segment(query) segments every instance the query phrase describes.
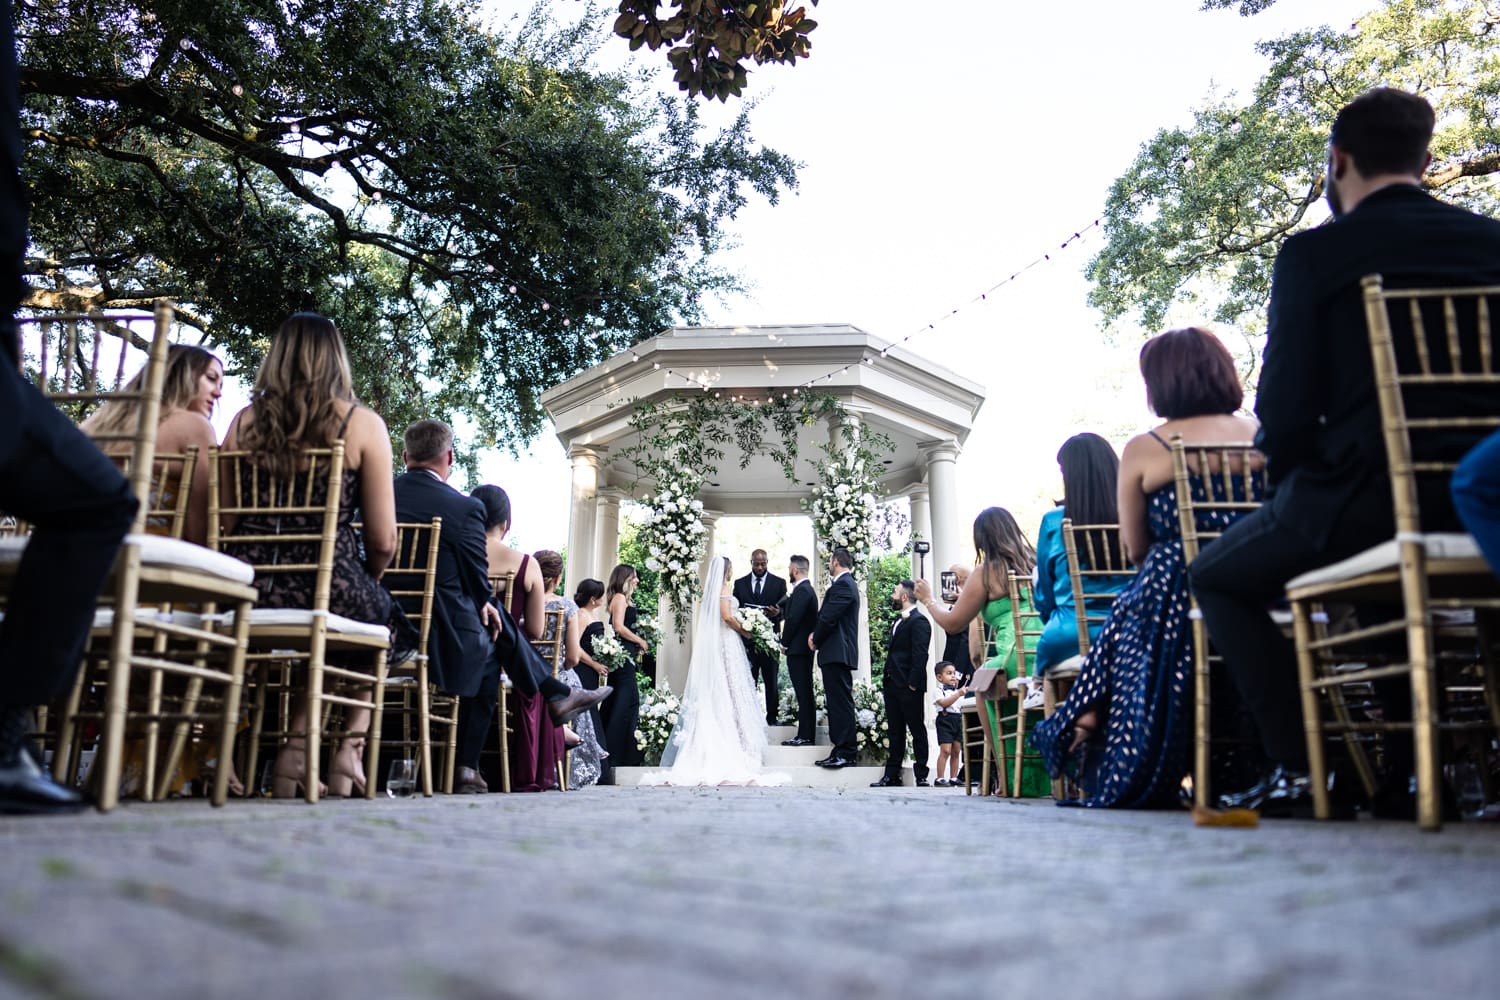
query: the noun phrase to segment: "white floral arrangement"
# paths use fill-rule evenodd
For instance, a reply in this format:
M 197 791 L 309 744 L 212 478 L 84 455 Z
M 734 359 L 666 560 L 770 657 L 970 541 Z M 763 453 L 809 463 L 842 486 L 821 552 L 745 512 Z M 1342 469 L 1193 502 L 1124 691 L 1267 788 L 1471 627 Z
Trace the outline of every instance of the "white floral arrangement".
M 811 515 L 820 548 L 826 557 L 839 547 L 846 548 L 854 558 L 856 572 L 868 558 L 874 541 L 872 524 L 876 503 L 874 492 L 876 481 L 865 463 L 855 454 L 841 453 L 820 466 L 820 478 L 825 485 L 814 485 L 811 498 L 802 500 L 803 507 Z
M 857 680 L 854 685 L 854 695 L 857 735 L 857 746 L 860 759 L 866 763 L 884 764 L 889 754 L 889 733 L 887 727 L 884 697 L 880 689 L 871 681 Z
M 744 629 L 749 632 L 751 641 L 756 650 L 763 654 L 771 657 L 778 663 L 782 651 L 779 638 L 774 625 L 760 608 L 740 608 L 735 611 L 736 617 Z
M 661 624 L 659 618 L 655 617 L 648 618 L 642 617 L 637 619 L 631 630 L 646 643 L 649 651 L 658 651 L 662 633 Z
M 778 710 L 780 719 L 796 719 L 799 711 L 795 690 L 789 682 L 781 684 L 778 690 L 779 698 Z M 813 688 L 816 724 L 826 724 L 826 697 L 819 670 L 813 672 Z M 764 684 L 758 682 L 757 686 L 763 701 L 764 691 Z
M 658 766 L 673 729 L 677 721 L 680 708 L 680 699 L 664 686 L 643 691 L 635 738 L 645 766 Z
M 612 671 L 629 665 L 632 661 L 630 654 L 610 624 L 606 622 L 602 633 L 596 636 L 592 641 L 593 658 Z
M 696 498 L 702 479 L 693 473 L 680 471 L 661 483 L 657 493 L 647 498 L 649 517 L 643 528 L 648 555 L 646 567 L 659 573 L 659 592 L 671 599 L 675 629 L 679 638 L 685 637 L 691 608 L 699 590 L 698 569 L 707 549 L 707 529 L 702 520 L 703 504 Z

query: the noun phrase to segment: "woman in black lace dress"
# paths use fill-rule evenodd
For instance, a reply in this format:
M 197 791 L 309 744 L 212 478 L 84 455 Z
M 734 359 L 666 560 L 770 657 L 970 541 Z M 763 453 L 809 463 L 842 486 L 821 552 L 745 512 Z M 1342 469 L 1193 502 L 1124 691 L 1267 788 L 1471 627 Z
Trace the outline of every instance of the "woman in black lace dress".
M 234 416 L 223 443 L 226 450 L 242 449 L 254 453 L 257 463 L 278 477 L 294 475 L 301 449 L 327 447 L 341 437 L 346 445 L 329 607 L 330 613 L 365 622 L 391 626 L 396 646 L 393 663 L 409 645 L 410 627 L 379 580 L 395 551 L 396 527 L 390 435 L 382 418 L 356 401 L 345 343 L 332 321 L 314 313 L 297 313 L 282 323 L 259 369 L 249 405 Z M 313 573 L 258 576 L 258 608 L 312 608 L 315 579 Z M 343 740 L 328 767 L 328 792 L 345 796 L 365 787 L 361 737 Z M 293 798 L 305 774 L 305 741 L 299 737 L 288 740 L 275 761 L 273 795 Z M 265 563 L 278 559 L 316 562 L 315 543 L 309 543 L 306 558 L 283 547 L 248 543 L 230 546 L 229 553 L 250 562 Z M 315 516 L 304 526 L 293 525 L 287 517 L 264 524 L 264 533 L 318 530 Z M 349 710 L 344 727 L 357 732 L 368 728 L 370 711 Z M 301 709 L 291 720 L 291 730 L 305 729 L 306 721 Z M 247 518 L 236 530 L 256 530 L 256 520 Z M 352 526 L 358 509 L 363 526 L 362 537 Z

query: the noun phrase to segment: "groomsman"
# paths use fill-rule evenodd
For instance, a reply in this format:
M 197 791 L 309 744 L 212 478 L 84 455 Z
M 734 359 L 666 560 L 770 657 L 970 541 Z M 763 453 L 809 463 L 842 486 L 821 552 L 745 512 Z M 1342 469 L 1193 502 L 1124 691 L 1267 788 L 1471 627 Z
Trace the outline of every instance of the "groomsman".
M 834 550 L 828 565 L 832 579 L 819 612 L 817 624 L 808 641 L 809 647 L 817 652 L 825 688 L 830 736 L 833 748 L 829 757 L 816 762 L 820 766 L 831 769 L 854 766 L 858 757 L 857 734 L 852 686 L 853 674 L 858 662 L 858 630 L 859 593 L 852 576 L 853 559 L 847 549 L 841 547 Z
M 786 650 L 788 670 L 798 704 L 797 736 L 782 743 L 788 746 L 807 746 L 815 743 L 816 727 L 816 711 L 813 683 L 813 656 L 808 641 L 817 622 L 819 605 L 815 590 L 808 576 L 810 564 L 805 556 L 793 555 L 789 562 L 789 576 L 793 585 L 783 601 L 783 644 Z
M 755 549 L 751 555 L 751 572 L 735 581 L 733 593 L 742 608 L 757 607 L 764 609 L 774 625 L 779 625 L 780 603 L 787 595 L 786 581 L 768 571 L 768 558 L 765 549 Z M 778 680 L 779 656 L 758 651 L 747 638 L 744 643 L 751 667 L 752 678 L 760 677 L 764 683 L 767 725 L 774 725 L 778 722 L 779 700 Z
M 930 622 L 916 606 L 914 580 L 903 580 L 894 587 L 890 600 L 899 613 L 893 629 L 884 670 L 883 693 L 886 712 L 889 752 L 884 775 L 872 787 L 901 786 L 907 731 L 911 734 L 916 787 L 927 787 L 929 749 L 926 729 L 924 692 L 927 686 L 927 668 L 932 632 Z

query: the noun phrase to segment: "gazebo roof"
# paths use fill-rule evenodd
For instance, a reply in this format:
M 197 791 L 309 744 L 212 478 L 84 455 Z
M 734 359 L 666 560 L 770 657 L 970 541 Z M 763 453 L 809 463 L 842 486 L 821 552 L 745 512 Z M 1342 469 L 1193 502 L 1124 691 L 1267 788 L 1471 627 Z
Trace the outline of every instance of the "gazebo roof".
M 899 493 L 922 478 L 924 448 L 939 443 L 963 443 L 984 400 L 984 388 L 912 352 L 846 323 L 777 326 L 677 327 L 623 351 L 542 394 L 542 401 L 566 450 L 587 446 L 601 452 L 601 483 L 632 492 L 637 470 L 615 457 L 638 439 L 629 424 L 634 402 L 654 402 L 691 392 L 713 392 L 756 399 L 788 393 L 816 378 L 812 391 L 831 394 L 864 423 L 888 435 L 897 444 L 882 482 L 890 494 Z M 704 491 L 705 504 L 727 513 L 794 513 L 813 481 L 818 442 L 828 440 L 826 426 L 804 428 L 799 439 L 798 481 L 788 481 L 780 467 L 765 453 L 757 454 L 745 470 L 733 445 Z

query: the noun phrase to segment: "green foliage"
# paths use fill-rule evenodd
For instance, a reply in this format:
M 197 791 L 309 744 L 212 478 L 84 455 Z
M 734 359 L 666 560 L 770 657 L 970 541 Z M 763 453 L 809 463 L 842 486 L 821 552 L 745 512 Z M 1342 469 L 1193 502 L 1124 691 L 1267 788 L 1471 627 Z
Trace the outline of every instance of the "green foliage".
M 667 60 L 674 70 L 674 79 L 682 90 L 725 101 L 731 95 L 740 96 L 748 80 L 745 62 L 790 64 L 811 54 L 809 34 L 817 27 L 804 8 L 766 0 L 670 0 L 676 11 L 666 18 L 661 16 L 662 0 L 621 0 L 613 31 L 628 40 L 632 51 L 645 45 L 654 51 L 667 44 Z
M 639 581 L 632 597 L 641 617 L 656 618 L 659 610 L 659 573 L 647 567 L 648 552 L 640 525 L 636 522 L 622 519 L 619 532 L 619 561 L 635 567 Z
M 735 288 L 736 278 L 713 263 L 725 226 L 753 193 L 773 201 L 796 182 L 793 160 L 753 143 L 747 111 L 716 135 L 704 134 L 696 102 L 659 97 L 642 78 L 592 69 L 598 19 L 559 27 L 538 6 L 512 37 L 493 35 L 457 0 L 250 0 L 42 3 L 17 5 L 27 179 L 33 198 L 30 308 L 79 310 L 135 306 L 166 295 L 240 371 L 254 370 L 276 325 L 292 310 L 312 307 L 336 318 L 351 344 L 360 394 L 397 429 L 414 416 L 466 417 L 478 429 L 474 445 L 516 445 L 535 436 L 544 418 L 538 399 L 543 390 L 664 327 L 700 318 L 702 297 Z
M 892 629 L 899 613 L 892 605 L 890 599 L 893 588 L 900 582 L 913 576 L 909 548 L 902 552 L 885 554 L 871 559 L 867 565 L 866 594 L 869 605 L 870 652 L 871 676 L 878 688 L 881 683 Z
M 1159 130 L 1111 189 L 1103 218 L 1107 244 L 1089 265 L 1090 301 L 1112 322 L 1132 314 L 1148 330 L 1159 329 L 1174 304 L 1197 302 L 1202 313 L 1251 333 L 1261 331 L 1275 254 L 1288 236 L 1319 221 L 1329 129 L 1337 110 L 1364 90 L 1386 84 L 1420 93 L 1433 103 L 1439 117 L 1426 184 L 1444 197 L 1490 215 L 1498 208 L 1491 175 L 1500 169 L 1500 58 L 1492 6 L 1481 0 L 1386 0 L 1348 31 L 1321 26 L 1258 45 L 1270 65 L 1249 100 L 1211 95 L 1194 113 L 1190 126 Z M 1241 2 L 1241 14 L 1251 14 L 1268 4 Z M 1228 6 L 1232 0 L 1210 0 L 1209 6 Z

